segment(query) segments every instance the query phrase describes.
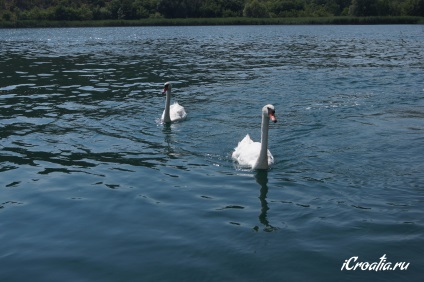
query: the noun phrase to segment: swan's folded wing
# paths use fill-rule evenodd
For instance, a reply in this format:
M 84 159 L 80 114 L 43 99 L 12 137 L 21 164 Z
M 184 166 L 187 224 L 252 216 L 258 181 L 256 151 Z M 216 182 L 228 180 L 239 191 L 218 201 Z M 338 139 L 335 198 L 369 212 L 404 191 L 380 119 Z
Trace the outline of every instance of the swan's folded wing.
M 232 155 L 233 158 L 237 160 L 238 156 L 243 153 L 243 152 L 249 145 L 253 143 L 253 141 L 250 137 L 248 133 L 238 144 L 234 151 Z
M 260 144 L 259 142 L 255 142 L 251 139 L 249 135 L 246 135 L 243 140 L 240 141 L 234 151 L 232 155 L 232 158 L 237 161 L 240 165 L 244 166 L 248 166 L 252 167 L 255 163 L 259 155 L 260 149 Z
M 186 118 L 187 114 L 183 106 L 179 105 L 176 101 L 174 104 L 170 106 L 170 116 L 172 121 L 182 120 Z

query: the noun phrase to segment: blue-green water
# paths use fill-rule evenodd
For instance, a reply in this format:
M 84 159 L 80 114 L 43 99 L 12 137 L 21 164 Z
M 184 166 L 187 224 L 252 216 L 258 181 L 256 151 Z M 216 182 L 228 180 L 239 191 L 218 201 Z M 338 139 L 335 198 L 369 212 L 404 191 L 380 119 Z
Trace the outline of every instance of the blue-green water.
M 164 27 L 0 30 L 0 281 L 358 281 L 422 281 L 424 274 L 424 27 L 406 26 L 274 26 Z M 270 125 L 269 146 L 276 163 L 267 171 L 251 171 L 239 168 L 231 159 L 231 151 L 248 132 L 255 141 L 260 139 L 261 107 L 269 102 L 275 105 L 278 123 Z M 186 108 L 188 120 L 164 126 L 159 121 L 166 100 L 161 92 L 164 81 L 173 81 L 173 98 Z M 341 270 L 344 261 L 358 255 L 357 262 L 378 262 L 384 254 L 389 262 L 409 262 L 408 269 L 391 271 Z

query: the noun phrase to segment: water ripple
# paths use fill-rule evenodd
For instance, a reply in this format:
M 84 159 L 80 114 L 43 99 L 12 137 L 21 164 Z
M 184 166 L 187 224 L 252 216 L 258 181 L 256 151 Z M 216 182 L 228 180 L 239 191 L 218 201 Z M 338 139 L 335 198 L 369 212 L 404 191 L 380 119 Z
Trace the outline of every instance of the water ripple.
M 125 280 L 163 280 L 163 268 L 175 281 L 177 272 L 183 280 L 205 280 L 204 269 L 210 269 L 218 280 L 270 280 L 310 280 L 340 268 L 344 260 L 355 254 L 370 258 L 392 253 L 414 265 L 422 265 L 422 258 L 415 252 L 422 244 L 422 195 L 424 178 L 423 155 L 423 34 L 420 26 L 247 26 L 243 27 L 164 27 L 0 30 L 0 187 L 2 198 L 0 209 L 3 249 L 1 279 L 8 268 L 15 271 L 17 265 L 34 265 L 23 273 L 46 280 L 72 270 L 72 277 L 95 277 L 99 273 L 115 273 Z M 231 151 L 247 133 L 255 140 L 260 140 L 261 108 L 268 103 L 274 104 L 279 122 L 269 127 L 269 148 L 277 162 L 270 170 L 259 172 L 238 168 L 231 158 Z M 173 98 L 186 108 L 188 120 L 167 126 L 159 122 L 165 98 L 161 91 L 165 81 L 173 82 Z M 340 272 L 333 274 L 336 280 L 345 280 Z

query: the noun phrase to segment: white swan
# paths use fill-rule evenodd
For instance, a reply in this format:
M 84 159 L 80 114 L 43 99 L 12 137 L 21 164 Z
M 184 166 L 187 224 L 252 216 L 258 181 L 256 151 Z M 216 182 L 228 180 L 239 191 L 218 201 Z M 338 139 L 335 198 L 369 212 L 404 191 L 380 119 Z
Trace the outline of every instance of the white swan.
M 173 105 L 170 105 L 171 97 L 171 90 L 172 86 L 169 82 L 165 82 L 164 88 L 162 94 L 166 92 L 166 95 L 165 108 L 162 115 L 161 120 L 162 122 L 166 123 L 179 121 L 185 119 L 187 115 L 183 106 L 179 105 L 176 101 Z
M 250 137 L 248 133 L 241 142 L 240 141 L 232 154 L 232 158 L 238 162 L 242 166 L 247 166 L 253 169 L 267 169 L 270 165 L 274 163 L 274 159 L 271 153 L 268 149 L 268 138 L 269 120 L 272 120 L 274 123 L 278 121 L 275 116 L 275 109 L 273 105 L 268 104 L 262 108 L 262 114 L 261 137 L 261 142 L 254 142 Z

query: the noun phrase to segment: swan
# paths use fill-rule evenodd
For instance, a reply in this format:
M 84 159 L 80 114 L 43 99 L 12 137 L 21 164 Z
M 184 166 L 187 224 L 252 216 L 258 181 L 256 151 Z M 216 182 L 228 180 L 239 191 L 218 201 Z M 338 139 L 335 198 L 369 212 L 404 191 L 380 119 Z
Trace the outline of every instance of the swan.
M 164 85 L 164 88 L 161 94 L 166 93 L 166 97 L 165 108 L 162 115 L 161 120 L 162 122 L 166 123 L 179 121 L 185 119 L 187 115 L 183 106 L 179 105 L 176 101 L 174 104 L 170 105 L 171 97 L 171 90 L 172 86 L 170 82 L 166 82 Z
M 274 123 L 278 122 L 275 116 L 275 109 L 273 105 L 269 104 L 262 107 L 262 114 L 261 137 L 261 142 L 254 142 L 248 134 L 240 141 L 232 154 L 232 158 L 236 161 L 242 166 L 247 166 L 253 169 L 268 169 L 268 167 L 274 163 L 274 159 L 271 153 L 268 149 L 268 136 L 269 122 L 271 119 Z

